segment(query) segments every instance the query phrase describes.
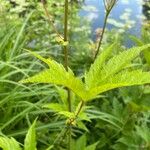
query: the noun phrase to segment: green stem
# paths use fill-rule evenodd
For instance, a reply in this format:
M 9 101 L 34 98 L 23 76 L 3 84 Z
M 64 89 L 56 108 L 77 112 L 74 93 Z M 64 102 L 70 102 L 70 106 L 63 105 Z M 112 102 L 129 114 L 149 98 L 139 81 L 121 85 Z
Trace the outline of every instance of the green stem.
M 61 35 L 60 35 L 53 22 L 51 19 L 51 17 L 47 9 L 46 5 L 46 1 L 45 0 L 41 0 L 41 2 L 43 5 L 44 10 L 46 15 L 48 19 L 48 22 L 52 27 L 54 31 L 57 35 L 59 38 L 63 39 Z
M 98 54 L 99 54 L 100 49 L 104 35 L 107 23 L 108 18 L 111 11 L 114 6 L 117 2 L 119 0 L 115 0 L 111 2 L 113 3 L 107 4 L 110 2 L 105 3 L 107 2 L 104 0 L 103 1 L 106 13 L 103 26 L 102 31 L 98 45 L 94 59 L 95 62 L 95 58 L 96 59 Z
M 60 137 L 59 135 L 56 140 L 54 142 L 55 145 L 57 142 L 57 141 L 62 142 L 62 141 L 65 137 L 67 133 L 69 134 L 68 139 L 68 149 L 71 150 L 71 128 L 72 124 L 78 116 L 82 109 L 84 105 L 84 101 L 82 100 L 79 104 L 76 112 L 75 113 L 75 118 L 74 118 L 71 120 L 70 121 L 68 125 L 67 124 L 67 128 L 66 128 L 62 131 L 63 135 L 60 133 Z
M 105 30 L 106 29 L 107 21 L 109 14 L 110 13 L 106 13 L 104 21 L 104 25 L 103 26 L 102 31 L 98 45 L 94 59 L 94 61 L 97 57 L 97 56 L 99 53 L 102 42 Z
M 65 6 L 64 21 L 64 42 L 67 42 L 68 40 L 68 7 L 69 3 L 68 0 L 65 0 Z M 67 71 L 68 71 L 68 46 L 66 45 L 64 45 L 64 66 Z M 67 89 L 68 95 L 68 109 L 71 113 L 71 98 L 70 95 L 71 97 L 70 93 L 71 94 L 69 89 Z
M 65 0 L 65 6 L 64 21 L 64 42 L 67 42 L 68 40 L 68 11 L 69 1 L 67 0 Z M 64 45 L 64 66 L 66 70 L 67 72 L 68 70 L 68 46 L 66 45 Z M 70 89 L 67 88 L 68 98 L 67 97 L 68 105 L 68 109 L 71 113 L 71 94 Z M 68 142 L 68 150 L 71 150 L 71 125 L 69 125 L 69 135 L 68 139 L 69 137 Z
M 64 42 L 67 42 L 68 40 L 68 0 L 65 0 L 65 7 L 64 20 Z M 66 44 L 64 47 L 64 53 L 65 57 L 64 55 L 65 59 L 64 57 L 65 61 L 65 68 L 68 72 L 68 47 Z
M 84 101 L 82 100 L 79 104 L 79 106 L 75 114 L 76 119 L 77 118 L 82 109 L 82 108 L 84 105 Z

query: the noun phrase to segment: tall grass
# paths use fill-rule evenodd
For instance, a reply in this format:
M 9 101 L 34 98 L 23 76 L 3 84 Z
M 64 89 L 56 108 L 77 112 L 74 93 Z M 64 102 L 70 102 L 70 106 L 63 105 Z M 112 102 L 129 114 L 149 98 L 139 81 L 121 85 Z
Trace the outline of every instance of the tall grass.
M 56 90 L 52 86 L 48 85 L 41 86 L 35 85 L 28 86 L 18 83 L 19 80 L 26 77 L 30 74 L 35 73 L 42 69 L 46 67 L 36 60 L 32 59 L 26 52 L 24 49 L 28 48 L 29 46 L 27 41 L 28 37 L 28 25 L 27 25 L 30 20 L 32 13 L 27 16 L 23 22 L 20 19 L 20 22 L 18 21 L 17 25 L 11 24 L 11 22 L 7 22 L 7 26 L 5 26 L 0 30 L 1 34 L 0 39 L 0 133 L 10 136 L 25 136 L 29 125 L 31 125 L 31 123 L 38 115 L 39 119 L 37 130 L 42 132 L 48 128 L 51 132 L 56 130 L 60 130 L 60 126 L 63 126 L 64 122 L 63 120 L 58 122 L 56 117 L 53 115 L 53 111 L 44 110 L 41 106 L 45 103 L 57 98 Z M 40 54 L 45 55 L 49 55 L 49 53 L 45 50 Z M 40 141 L 45 144 L 47 143 L 42 140 L 43 136 Z M 54 118 L 53 122 L 50 121 Z

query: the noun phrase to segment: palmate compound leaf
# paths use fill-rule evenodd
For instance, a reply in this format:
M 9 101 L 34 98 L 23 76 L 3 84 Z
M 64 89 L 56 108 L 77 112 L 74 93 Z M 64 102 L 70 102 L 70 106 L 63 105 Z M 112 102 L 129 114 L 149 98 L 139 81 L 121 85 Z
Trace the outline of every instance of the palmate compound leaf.
M 125 86 L 140 85 L 147 83 L 150 83 L 150 76 L 148 72 L 143 72 L 139 70 L 135 71 L 125 71 L 125 67 L 129 65 L 133 59 L 137 57 L 140 53 L 142 51 L 149 48 L 150 44 L 146 44 L 148 45 L 137 47 L 135 47 L 121 53 L 113 57 L 107 62 L 106 61 L 108 57 L 114 46 L 115 45 L 112 45 L 98 57 L 93 65 L 92 64 L 89 71 L 85 76 L 85 85 L 79 78 L 75 77 L 70 68 L 68 72 L 67 72 L 63 66 L 55 61 L 50 59 L 46 59 L 37 54 L 36 54 L 32 52 L 32 54 L 38 58 L 46 63 L 47 63 L 50 68 L 34 76 L 27 79 L 20 81 L 23 83 L 29 83 L 27 82 L 36 83 L 50 83 L 60 85 L 62 85 L 69 88 L 70 89 L 83 100 L 86 101 L 92 100 L 94 98 L 99 94 L 112 89 Z
M 63 66 L 63 65 L 58 63 L 55 61 L 51 59 L 46 59 L 37 54 L 33 52 L 29 52 L 32 54 L 36 57 L 45 62 L 49 67 L 50 68 L 43 71 L 32 77 L 27 78 L 27 79 L 19 81 L 22 83 L 49 83 L 53 84 L 60 85 L 67 87 L 70 89 L 84 100 L 86 94 L 84 94 L 85 91 L 84 84 L 81 79 L 78 78 L 74 76 L 74 74 L 70 68 L 68 72 L 67 72 Z
M 13 138 L 4 137 L 0 137 L 0 148 L 2 148 L 4 150 L 22 150 L 18 142 Z
M 144 49 L 150 48 L 150 44 L 146 44 L 148 45 L 137 47 L 135 47 L 120 53 L 121 54 L 116 55 L 113 57 L 106 63 L 105 62 L 107 55 L 113 46 L 113 45 L 111 46 L 105 51 L 100 55 L 98 57 L 94 63 L 95 64 L 91 65 L 89 72 L 87 73 L 85 83 L 86 81 L 86 88 L 88 89 L 96 87 L 100 85 L 100 83 L 107 82 L 108 78 L 113 75 L 114 75 L 122 70 L 131 63 L 131 61 L 139 55 L 141 51 L 146 50 Z M 104 60 L 104 61 L 101 60 L 105 59 Z

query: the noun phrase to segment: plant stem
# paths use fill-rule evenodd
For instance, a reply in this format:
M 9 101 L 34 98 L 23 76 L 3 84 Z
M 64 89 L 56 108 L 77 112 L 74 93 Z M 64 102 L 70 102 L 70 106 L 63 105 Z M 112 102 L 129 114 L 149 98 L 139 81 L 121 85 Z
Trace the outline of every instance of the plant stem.
M 63 39 L 61 35 L 61 33 L 60 35 L 54 24 L 52 20 L 51 21 L 51 17 L 47 9 L 46 5 L 46 1 L 45 0 L 41 0 L 41 2 L 43 5 L 44 10 L 46 15 L 48 19 L 48 22 L 52 27 L 55 32 L 59 38 Z
M 65 7 L 64 20 L 64 42 L 67 42 L 68 40 L 68 0 L 65 0 Z M 68 72 L 68 48 L 66 44 L 64 47 L 64 51 L 65 59 L 64 57 L 65 61 L 65 68 Z
M 110 5 L 109 2 L 107 2 L 104 0 L 103 1 L 105 9 L 106 12 L 103 26 L 102 31 L 98 45 L 94 59 L 95 62 L 95 58 L 96 59 L 98 54 L 99 54 L 100 49 L 104 35 L 107 23 L 108 18 L 111 11 L 114 6 L 117 2 L 119 0 L 116 0 L 112 1 L 112 4 L 110 0 Z
M 78 109 L 75 115 L 76 117 L 77 118 L 81 110 L 84 105 L 84 101 L 82 100 Z
M 68 40 L 68 7 L 69 3 L 68 0 L 65 0 L 65 6 L 64 21 L 64 42 L 67 42 Z M 64 66 L 67 71 L 68 71 L 68 46 L 66 45 L 64 45 Z M 68 109 L 71 113 L 71 98 L 70 95 L 71 97 L 70 93 L 71 94 L 69 89 L 67 89 L 68 95 Z
M 64 21 L 64 42 L 67 42 L 68 40 L 68 9 L 69 1 L 67 0 L 65 0 L 65 6 Z M 67 72 L 68 70 L 68 46 L 66 45 L 64 45 L 64 66 L 66 70 Z M 71 94 L 70 89 L 67 88 L 68 98 L 67 97 L 68 105 L 68 111 L 72 112 L 71 111 Z M 69 137 L 68 142 L 68 150 L 71 150 L 71 125 L 67 126 L 69 127 L 69 135 L 68 139 Z
M 61 132 L 59 137 L 57 137 L 57 138 L 54 142 L 55 145 L 59 139 L 59 142 L 61 142 L 65 137 L 67 133 L 69 134 L 68 143 L 68 149 L 71 150 L 71 128 L 72 124 L 78 116 L 82 109 L 84 105 L 84 101 L 82 100 L 79 105 L 79 106 L 77 110 L 75 113 L 75 118 L 72 119 L 72 117 L 68 125 L 67 124 L 67 128 L 66 128 Z M 62 134 L 61 133 L 63 133 L 63 137 Z
M 106 13 L 104 21 L 104 25 L 103 26 L 102 31 L 98 45 L 94 59 L 94 61 L 97 57 L 97 56 L 99 53 L 102 42 L 105 30 L 106 29 L 107 21 L 109 14 L 110 13 Z

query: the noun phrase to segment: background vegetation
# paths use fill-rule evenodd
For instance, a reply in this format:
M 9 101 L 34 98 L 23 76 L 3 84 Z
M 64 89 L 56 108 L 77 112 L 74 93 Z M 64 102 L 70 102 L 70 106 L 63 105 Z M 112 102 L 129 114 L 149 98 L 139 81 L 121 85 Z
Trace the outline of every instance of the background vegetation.
M 0 0 L 0 88 L 0 137 L 15 138 L 22 146 L 29 127 L 31 127 L 28 133 L 32 134 L 31 129 L 35 126 L 36 131 L 37 149 L 40 150 L 50 149 L 59 150 L 64 150 L 68 148 L 69 132 L 66 132 L 66 115 L 57 113 L 68 107 L 62 104 L 66 104 L 67 94 L 64 88 L 55 86 L 51 84 L 23 84 L 17 81 L 19 81 L 33 75 L 48 67 L 42 63 L 25 50 L 31 50 L 46 58 L 50 57 L 58 62 L 63 64 L 64 55 L 62 49 L 63 43 L 49 21 L 51 20 L 61 35 L 63 35 L 64 9 L 64 0 L 55 1 L 47 0 L 46 7 L 50 16 L 47 15 L 42 3 L 37 0 L 32 0 L 26 1 L 22 0 L 10 1 Z M 150 97 L 150 88 L 149 84 L 139 86 L 127 87 L 116 89 L 103 93 L 95 98 L 93 101 L 87 102 L 83 112 L 78 120 L 77 126 L 72 126 L 71 150 L 107 150 L 111 149 L 118 150 L 146 150 L 150 149 Z M 99 37 L 91 40 L 91 34 L 90 22 L 83 17 L 79 16 L 79 11 L 84 1 L 72 0 L 69 3 L 69 20 L 68 24 L 69 48 L 69 66 L 75 74 L 81 77 L 85 74 L 83 70 L 89 70 L 90 65 L 93 61 L 96 52 L 94 48 L 98 46 Z M 105 30 L 103 41 L 101 47 L 101 51 L 113 43 L 117 43 L 112 53 L 109 57 L 113 57 L 126 49 L 125 39 L 130 40 L 136 46 L 141 46 L 150 43 L 150 26 L 148 18 L 142 24 L 140 39 L 131 35 L 124 36 L 128 28 L 122 28 L 123 32 L 117 32 L 118 29 Z M 142 54 L 133 61 L 133 67 L 138 68 L 143 68 L 143 70 L 149 72 L 150 68 L 150 53 L 147 48 Z M 79 99 L 72 93 L 72 98 L 74 106 L 78 105 Z M 48 103 L 53 104 L 48 107 L 51 109 L 43 108 Z M 145 4 L 147 9 L 150 9 L 149 2 Z M 35 123 L 31 126 L 36 118 L 36 127 Z M 8 138 L 5 143 L 9 142 Z M 150 13 L 146 13 L 148 17 Z M 29 150 L 33 148 L 25 148 Z M 28 141 L 32 142 L 32 139 Z

